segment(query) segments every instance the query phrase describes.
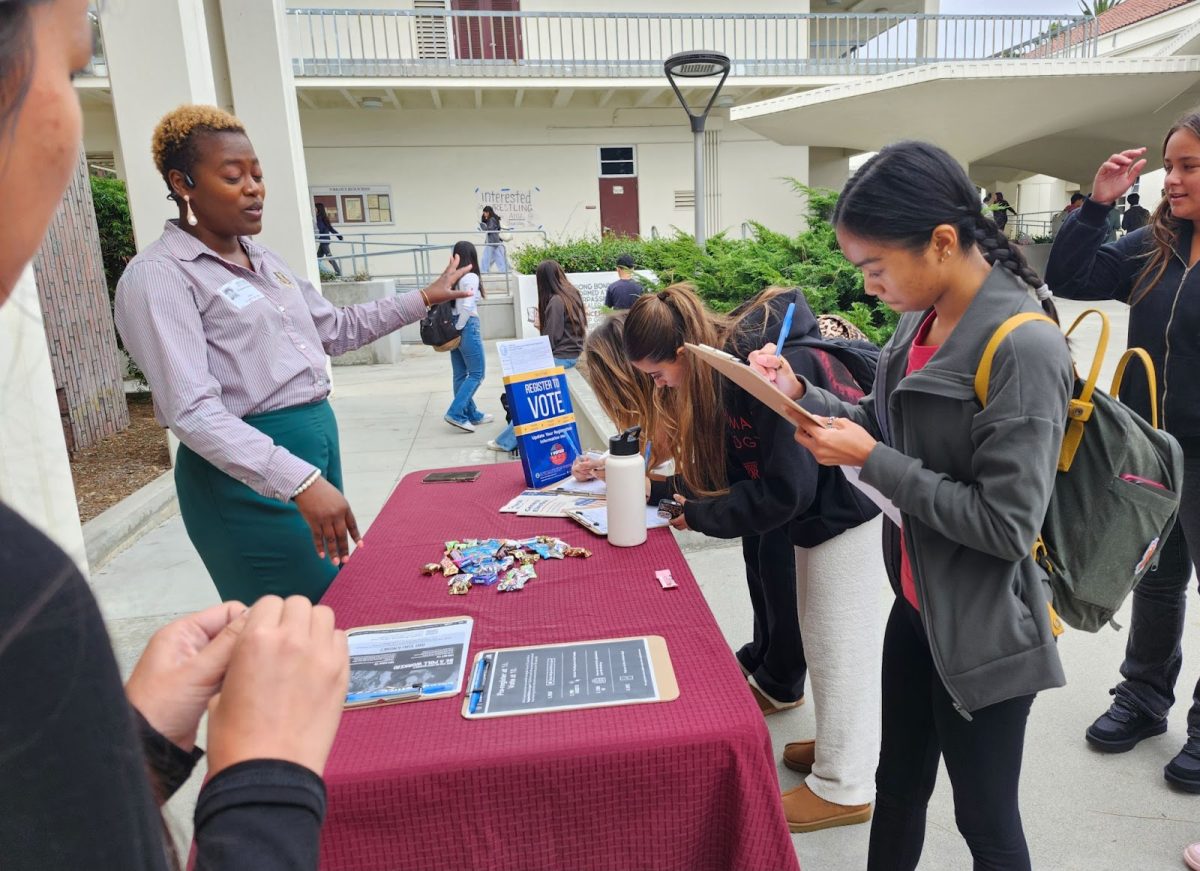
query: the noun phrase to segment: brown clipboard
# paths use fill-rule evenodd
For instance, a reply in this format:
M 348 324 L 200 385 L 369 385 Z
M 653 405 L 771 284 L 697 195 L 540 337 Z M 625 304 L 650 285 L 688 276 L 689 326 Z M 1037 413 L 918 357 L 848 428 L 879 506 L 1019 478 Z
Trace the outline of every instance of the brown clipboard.
M 461 691 L 469 673 L 464 663 L 462 678 L 458 686 L 427 694 L 420 692 L 409 695 L 399 695 L 387 697 L 344 701 L 344 710 L 367 708 L 452 697 Z M 470 624 L 463 652 L 464 661 L 470 646 L 470 637 L 474 619 L 467 615 L 453 616 L 355 627 L 346 631 L 347 640 L 357 633 L 402 629 L 419 626 L 443 626 L 465 621 Z
M 639 704 L 648 704 L 673 701 L 679 697 L 679 688 L 665 639 L 657 635 L 647 635 L 616 638 L 593 639 L 587 641 L 565 642 L 537 645 L 525 645 L 508 648 L 497 648 L 478 651 L 467 674 L 469 679 L 474 676 L 481 660 L 484 656 L 531 650 L 593 644 L 609 642 L 645 640 L 657 690 L 657 698 L 617 700 L 524 710 L 470 713 L 472 686 L 468 682 L 462 708 L 462 716 L 469 720 L 554 712 Z
M 817 424 L 824 425 L 824 421 L 802 407 L 777 389 L 774 384 L 735 356 L 702 344 L 685 343 L 685 347 L 698 360 L 710 366 L 778 414 L 794 424 L 797 416 L 805 417 Z

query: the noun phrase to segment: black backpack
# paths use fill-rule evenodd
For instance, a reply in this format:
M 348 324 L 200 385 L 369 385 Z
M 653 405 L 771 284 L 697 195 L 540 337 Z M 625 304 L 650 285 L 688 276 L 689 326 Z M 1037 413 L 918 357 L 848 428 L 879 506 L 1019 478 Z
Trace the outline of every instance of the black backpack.
M 844 365 L 865 395 L 869 395 L 872 391 L 881 350 L 870 342 L 865 340 L 805 336 L 795 341 L 795 346 L 815 349 L 825 352 Z
M 454 310 L 455 300 L 451 299 L 430 307 L 420 322 L 420 337 L 423 344 L 433 347 L 436 351 L 443 352 L 454 350 L 461 342 L 461 331 L 456 328 L 455 324 L 457 317 Z

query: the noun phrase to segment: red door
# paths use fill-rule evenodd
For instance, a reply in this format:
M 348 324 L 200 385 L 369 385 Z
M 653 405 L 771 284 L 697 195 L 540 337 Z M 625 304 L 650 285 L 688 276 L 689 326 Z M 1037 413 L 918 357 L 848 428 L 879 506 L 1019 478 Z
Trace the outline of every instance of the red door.
M 468 15 L 454 19 L 457 58 L 479 60 L 520 60 L 523 56 L 523 41 L 520 22 L 515 16 L 502 16 Z M 520 12 L 520 0 L 452 0 L 452 10 L 466 12 Z
M 601 226 L 603 234 L 636 237 L 640 236 L 640 227 L 637 177 L 601 177 L 599 181 Z

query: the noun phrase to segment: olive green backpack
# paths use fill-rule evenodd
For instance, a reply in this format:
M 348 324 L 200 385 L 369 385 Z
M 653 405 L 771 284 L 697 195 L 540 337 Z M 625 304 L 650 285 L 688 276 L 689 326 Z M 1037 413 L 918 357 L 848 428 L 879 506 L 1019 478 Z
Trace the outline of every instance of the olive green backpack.
M 1150 396 L 1157 397 L 1153 362 L 1142 348 L 1128 349 L 1121 359 L 1109 394 L 1095 388 L 1109 337 L 1108 318 L 1094 308 L 1081 314 L 1066 332 L 1068 337 L 1085 317 L 1096 314 L 1102 321 L 1100 340 L 1086 381 L 1076 374 L 1072 400 L 1069 405 L 1054 488 L 1033 556 L 1048 574 L 1053 600 L 1051 611 L 1073 628 L 1094 632 L 1106 624 L 1117 626 L 1112 617 L 1139 581 L 1157 562 L 1158 550 L 1176 521 L 1184 458 L 1177 440 L 1158 428 L 1157 409 L 1153 407 L 1149 423 L 1116 398 L 1128 361 L 1136 358 L 1145 366 Z M 990 338 L 975 375 L 975 393 L 985 406 L 992 361 L 1001 342 L 1016 328 L 1031 321 L 1054 321 L 1038 313 L 1022 313 L 1005 320 Z M 1056 635 L 1062 630 L 1055 618 Z

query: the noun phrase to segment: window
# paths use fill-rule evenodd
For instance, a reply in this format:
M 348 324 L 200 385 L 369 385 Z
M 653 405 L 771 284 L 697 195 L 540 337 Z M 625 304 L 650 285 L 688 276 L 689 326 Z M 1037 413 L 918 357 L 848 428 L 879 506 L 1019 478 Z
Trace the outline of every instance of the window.
M 391 201 L 390 185 L 340 185 L 309 188 L 314 211 L 317 203 L 324 204 L 331 223 L 337 224 L 390 225 L 394 223 Z
M 631 146 L 619 146 L 615 147 L 599 147 L 600 176 L 636 176 L 635 149 Z

